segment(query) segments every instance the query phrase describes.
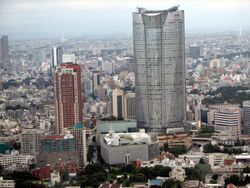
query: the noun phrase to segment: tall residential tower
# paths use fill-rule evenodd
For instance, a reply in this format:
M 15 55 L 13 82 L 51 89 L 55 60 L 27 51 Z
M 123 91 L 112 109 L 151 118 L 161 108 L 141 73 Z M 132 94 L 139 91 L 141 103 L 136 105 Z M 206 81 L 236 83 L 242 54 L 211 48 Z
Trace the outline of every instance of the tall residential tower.
M 56 69 L 54 77 L 55 102 L 56 120 L 55 132 L 58 134 L 62 134 L 64 130 L 64 128 L 68 127 L 72 127 L 77 123 L 81 123 L 82 121 L 82 108 L 81 85 L 81 76 L 80 65 L 71 63 L 67 63 L 65 64 L 60 64 Z
M 138 12 L 133 12 L 133 30 L 134 52 L 136 67 L 135 65 L 136 89 L 136 113 L 137 123 L 140 128 L 144 128 L 149 132 L 160 132 L 165 133 L 168 128 L 172 128 L 183 127 L 183 123 L 185 119 L 185 57 L 184 10 L 178 10 L 178 7 L 174 7 L 167 10 L 153 11 L 142 8 L 138 8 Z

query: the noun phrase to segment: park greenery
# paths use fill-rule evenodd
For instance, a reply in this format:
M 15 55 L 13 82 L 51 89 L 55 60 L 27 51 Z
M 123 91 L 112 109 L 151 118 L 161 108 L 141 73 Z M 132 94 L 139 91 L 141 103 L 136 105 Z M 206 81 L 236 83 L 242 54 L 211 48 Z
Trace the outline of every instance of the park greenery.
M 250 94 L 244 91 L 248 90 L 250 89 L 242 86 L 227 86 L 225 87 L 221 87 L 214 91 L 207 93 L 210 96 L 208 96 L 201 102 L 204 104 L 211 104 L 224 103 L 226 102 L 234 104 L 242 104 L 242 101 L 249 100 L 250 100 Z M 240 91 L 242 92 L 239 92 Z
M 245 185 L 250 183 L 250 178 L 247 174 L 245 177 L 242 175 L 239 176 L 235 174 L 231 176 L 226 178 L 224 181 L 225 181 L 225 187 L 229 184 L 233 184 L 237 186 L 247 186 Z
M 222 149 L 217 145 L 213 145 L 210 143 L 209 143 L 203 146 L 203 152 L 206 153 L 226 153 L 230 155 L 233 154 L 241 154 L 243 152 L 241 148 L 237 148 L 230 146 L 224 146 L 224 148 Z
M 201 137 L 211 137 L 213 135 L 214 131 L 214 127 L 212 126 L 202 125 L 200 131 L 199 129 L 198 136 Z
M 15 172 L 8 173 L 3 175 L 3 178 L 6 179 L 10 179 L 14 180 L 16 184 L 15 187 L 16 188 L 45 188 L 45 186 L 44 184 L 40 184 L 37 178 L 34 177 L 31 173 L 23 171 L 24 172 L 13 171 Z
M 105 168 L 101 165 L 97 163 L 89 164 L 84 170 L 79 172 L 75 178 L 71 179 L 67 184 L 71 186 L 80 185 L 81 188 L 88 187 L 92 187 L 94 188 L 105 182 L 109 182 L 112 183 L 116 178 L 118 183 L 122 184 L 124 186 L 133 186 L 134 183 L 146 183 L 149 179 L 153 179 L 157 177 L 157 176 L 168 177 L 171 170 L 170 167 L 157 166 L 153 167 L 145 167 L 137 169 L 134 165 L 130 165 L 119 167 L 113 167 Z M 17 188 L 27 187 L 28 188 L 45 188 L 47 184 L 43 184 L 28 172 L 18 172 L 14 171 L 14 172 L 3 175 L 4 179 L 11 179 L 15 180 Z M 204 160 L 200 160 L 199 164 L 196 164 L 194 168 L 185 168 L 186 176 L 186 180 L 197 180 L 201 182 L 205 180 L 206 175 L 212 173 L 211 169 L 209 165 L 205 164 Z M 250 182 L 250 177 L 241 175 L 233 175 L 226 178 L 225 181 L 225 185 L 232 183 L 237 186 L 244 186 Z M 162 187 L 171 188 L 178 188 L 182 187 L 182 182 L 171 179 L 167 179 L 163 184 Z M 219 175 L 213 174 L 210 183 L 216 183 Z M 250 173 L 250 167 L 243 168 L 243 173 Z M 57 188 L 63 187 L 62 183 L 54 185 Z
M 174 179 L 169 179 L 165 181 L 162 186 L 164 188 L 181 188 L 182 187 L 182 183 L 180 181 L 172 180 Z
M 179 157 L 177 156 L 184 154 L 188 152 L 188 149 L 183 145 L 173 147 L 169 147 L 169 144 L 167 143 L 165 143 L 163 147 L 163 150 L 166 152 L 172 153 L 175 157 Z
M 206 162 L 202 159 L 201 159 L 198 164 L 194 165 L 196 166 L 192 168 L 185 168 L 186 176 L 186 180 L 194 180 L 203 181 L 204 183 L 206 175 L 212 173 L 212 171 L 210 165 L 204 163 Z
M 82 171 L 78 173 L 76 179 L 75 184 L 77 185 L 81 184 L 81 187 L 85 187 L 89 186 L 94 187 L 98 187 L 101 183 L 106 182 L 111 182 L 115 179 L 117 179 L 119 184 L 120 183 L 126 186 L 130 186 L 137 182 L 147 182 L 149 178 L 150 179 L 154 179 L 158 176 L 169 177 L 169 172 L 170 174 L 171 168 L 169 167 L 158 166 L 152 167 L 145 167 L 137 169 L 134 165 L 128 165 L 123 167 L 117 168 L 119 167 L 112 167 L 105 169 L 104 169 L 100 164 L 96 163 L 94 164 L 90 164 Z M 175 182 L 174 182 L 174 184 L 179 184 Z

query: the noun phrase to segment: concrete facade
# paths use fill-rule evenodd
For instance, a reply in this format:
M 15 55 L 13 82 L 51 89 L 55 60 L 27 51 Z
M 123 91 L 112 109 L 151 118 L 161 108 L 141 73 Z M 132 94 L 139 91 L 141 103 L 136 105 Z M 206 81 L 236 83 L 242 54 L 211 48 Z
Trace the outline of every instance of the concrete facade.
M 151 137 L 149 142 L 148 143 L 148 138 L 139 138 L 138 136 L 138 141 L 134 142 L 134 139 L 129 137 L 129 133 L 125 133 L 125 137 L 118 137 L 113 139 L 115 140 L 110 142 L 104 139 L 103 137 L 101 140 L 101 154 L 105 162 L 106 163 L 110 165 L 129 164 L 130 162 L 134 162 L 139 159 L 143 161 L 147 161 L 152 159 L 158 156 L 159 154 L 159 144 L 158 140 L 154 142 L 152 142 Z M 110 137 L 110 133 L 105 137 Z M 128 139 L 128 141 L 125 140 Z

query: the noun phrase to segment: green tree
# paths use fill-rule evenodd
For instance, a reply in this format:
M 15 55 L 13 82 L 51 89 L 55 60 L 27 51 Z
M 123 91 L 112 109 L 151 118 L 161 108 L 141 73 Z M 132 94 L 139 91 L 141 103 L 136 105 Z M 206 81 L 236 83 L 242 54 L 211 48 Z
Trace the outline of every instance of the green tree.
M 68 181 L 69 179 L 69 173 L 65 171 L 61 172 L 61 177 L 62 181 Z
M 154 173 L 152 168 L 146 167 L 142 168 L 141 169 L 140 167 L 139 172 L 144 174 L 147 178 L 148 179 L 152 179 L 156 177 L 153 175 L 156 175 L 152 173 Z
M 218 177 L 218 175 L 217 174 L 213 174 L 212 176 L 212 180 L 217 181 Z
M 244 183 L 247 184 L 249 184 L 250 182 L 250 178 L 247 174 L 244 180 Z
M 164 143 L 163 149 L 165 150 L 163 151 L 168 151 L 169 149 L 169 144 L 168 143 Z
M 234 174 L 234 175 L 231 176 L 225 179 L 225 186 L 231 183 L 237 186 L 239 183 L 239 179 L 240 181 L 239 176 Z
M 4 166 L 0 165 L 0 175 L 2 175 L 3 171 L 3 167 Z
M 189 180 L 201 180 L 201 176 L 198 171 L 197 169 L 193 168 L 185 168 L 186 175 L 186 179 Z
M 138 173 L 131 175 L 131 179 L 135 182 L 146 182 L 147 180 L 146 176 L 142 173 Z
M 169 173 L 170 173 L 172 169 L 169 167 L 164 167 L 160 169 L 159 172 L 159 176 L 165 177 L 169 177 Z
M 128 165 L 127 165 L 123 167 L 122 167 L 120 171 L 123 173 L 135 173 L 136 171 L 136 169 L 134 165 L 130 164 Z
M 104 168 L 98 163 L 93 163 L 95 164 L 91 164 L 87 165 L 84 172 L 86 173 L 84 174 L 91 174 L 99 172 L 105 172 Z
M 210 153 L 221 152 L 220 148 L 216 145 L 214 146 L 210 143 L 207 144 L 203 146 L 203 151 L 206 153 Z
M 204 182 L 205 180 L 206 175 L 210 173 L 212 173 L 212 171 L 210 165 L 202 164 L 198 164 L 195 166 L 195 170 L 196 169 L 200 176 L 200 180 Z
M 243 169 L 243 173 L 250 173 L 250 167 L 248 166 L 244 168 Z
M 203 158 L 200 158 L 199 163 L 200 164 L 205 164 L 205 162 Z
M 172 153 L 175 157 L 179 157 L 177 156 L 183 154 L 187 153 L 187 151 L 188 151 L 184 145 L 180 145 L 180 146 L 173 147 L 169 149 L 170 153 Z
M 176 181 L 172 179 L 169 179 L 165 181 L 162 186 L 164 188 L 181 188 L 182 186 L 181 187 L 181 182 L 180 181 Z

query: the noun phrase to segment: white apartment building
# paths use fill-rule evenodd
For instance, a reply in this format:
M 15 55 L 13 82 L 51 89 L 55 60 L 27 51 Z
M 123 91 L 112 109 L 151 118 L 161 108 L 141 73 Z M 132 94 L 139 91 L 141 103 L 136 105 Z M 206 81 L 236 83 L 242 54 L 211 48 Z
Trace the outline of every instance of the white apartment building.
M 14 164 L 23 166 L 27 166 L 34 163 L 35 161 L 35 156 L 31 155 L 18 154 L 20 153 L 17 151 L 12 151 L 10 154 L 0 155 L 0 165 L 4 166 L 2 167 L 7 167 L 12 165 Z

